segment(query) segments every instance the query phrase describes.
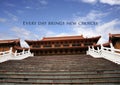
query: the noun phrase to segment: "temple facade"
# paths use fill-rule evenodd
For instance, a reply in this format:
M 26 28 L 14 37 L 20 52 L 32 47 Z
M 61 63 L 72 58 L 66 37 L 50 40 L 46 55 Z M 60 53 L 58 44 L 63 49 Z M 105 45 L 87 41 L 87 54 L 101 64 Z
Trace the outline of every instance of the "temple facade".
M 96 45 L 101 36 L 94 37 L 88 38 L 84 38 L 82 34 L 81 36 L 72 36 L 56 37 L 45 37 L 41 40 L 25 40 L 28 44 L 29 45 L 32 52 L 33 53 L 35 53 L 33 54 L 37 56 L 42 55 L 44 55 L 49 54 L 47 55 L 58 54 L 82 54 L 86 53 L 86 52 L 88 48 L 88 46 Z
M 8 51 L 10 48 L 11 47 L 15 48 L 17 45 L 17 47 L 21 47 L 20 44 L 20 39 L 12 39 L 10 40 L 0 40 L 0 52 L 4 51 Z M 13 50 L 14 50 L 14 49 L 13 48 Z
M 109 34 L 109 42 L 111 42 L 116 49 L 120 49 L 120 34 Z

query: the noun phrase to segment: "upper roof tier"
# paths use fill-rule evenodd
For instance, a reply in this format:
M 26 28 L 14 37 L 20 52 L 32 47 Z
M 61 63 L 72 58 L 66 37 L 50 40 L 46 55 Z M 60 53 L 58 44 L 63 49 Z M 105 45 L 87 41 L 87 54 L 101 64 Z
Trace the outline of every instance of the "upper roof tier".
M 83 40 L 81 41 L 86 40 L 97 40 L 98 41 L 99 40 L 101 36 L 99 36 L 88 38 L 84 38 L 83 35 L 79 35 L 81 36 L 69 36 L 55 37 L 44 37 L 43 39 L 39 40 L 25 40 L 27 43 L 32 42 L 41 42 L 54 41 L 67 41 L 70 40 L 68 41 L 75 40 Z
M 5 44 L 16 43 L 20 43 L 20 39 L 12 39 L 10 40 L 0 40 L 0 44 Z
M 73 39 L 84 39 L 83 35 L 79 35 L 81 36 L 68 36 L 56 37 L 43 37 L 43 39 L 41 40 L 45 41 L 58 40 L 64 40 L 68 39 L 66 40 Z

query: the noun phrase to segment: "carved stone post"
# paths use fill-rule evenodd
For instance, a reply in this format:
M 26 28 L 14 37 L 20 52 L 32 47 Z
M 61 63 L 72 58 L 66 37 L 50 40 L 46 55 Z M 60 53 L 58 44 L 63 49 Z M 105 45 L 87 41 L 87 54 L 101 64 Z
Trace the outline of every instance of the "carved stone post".
M 103 50 L 103 45 L 101 43 L 101 50 Z
M 90 54 L 90 46 L 88 46 L 87 56 L 88 55 Z
M 98 54 L 100 51 L 99 47 L 98 46 L 97 48 Z
M 17 56 L 17 50 L 16 50 L 14 55 Z
M 111 52 L 114 52 L 114 48 L 112 43 L 110 43 Z
M 94 53 L 95 48 L 94 50 L 94 46 L 92 46 L 92 50 Z
M 30 49 L 29 47 L 28 52 L 30 55 Z
M 88 51 L 90 51 L 90 46 L 88 46 Z
M 9 54 L 12 54 L 12 46 L 9 51 Z
M 22 54 L 24 54 L 24 50 L 23 48 Z

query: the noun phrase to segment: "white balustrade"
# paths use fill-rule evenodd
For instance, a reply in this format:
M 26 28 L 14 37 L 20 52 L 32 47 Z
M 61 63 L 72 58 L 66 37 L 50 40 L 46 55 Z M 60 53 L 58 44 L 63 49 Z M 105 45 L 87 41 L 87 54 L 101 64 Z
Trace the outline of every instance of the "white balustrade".
M 110 44 L 110 48 L 106 47 L 105 48 L 102 44 L 101 47 L 101 48 L 100 50 L 98 46 L 96 51 L 92 45 L 92 48 L 88 47 L 87 55 L 90 55 L 94 57 L 95 58 L 104 58 L 118 64 L 120 64 L 120 49 L 115 49 L 112 44 L 111 42 Z
M 12 51 L 12 49 L 11 47 L 9 51 L 0 52 L 0 63 L 10 60 L 21 60 L 26 58 L 30 56 L 34 56 L 30 51 L 30 49 L 27 50 L 29 51 L 25 51 L 23 48 L 23 51 L 18 53 L 17 54 L 17 49 L 14 54 Z

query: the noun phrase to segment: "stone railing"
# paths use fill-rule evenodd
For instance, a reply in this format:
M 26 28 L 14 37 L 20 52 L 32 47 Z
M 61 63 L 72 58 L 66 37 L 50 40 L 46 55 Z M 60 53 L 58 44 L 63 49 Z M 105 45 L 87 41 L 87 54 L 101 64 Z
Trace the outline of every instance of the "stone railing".
M 87 55 L 90 55 L 94 57 L 95 58 L 104 58 L 118 64 L 120 64 L 120 49 L 115 49 L 112 44 L 111 42 L 110 44 L 110 48 L 106 47 L 105 48 L 102 44 L 101 47 L 101 48 L 100 50 L 98 46 L 96 51 L 92 45 L 92 48 L 88 47 Z
M 18 53 L 17 52 L 16 50 L 14 54 L 12 51 L 12 49 L 11 47 L 9 51 L 0 52 L 0 63 L 10 60 L 21 60 L 30 56 L 34 56 L 30 51 L 30 49 L 27 50 L 29 51 L 25 51 L 23 48 L 23 51 Z

